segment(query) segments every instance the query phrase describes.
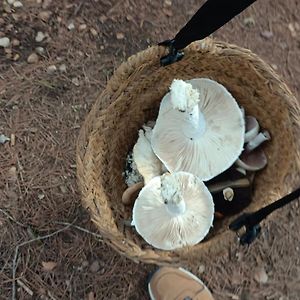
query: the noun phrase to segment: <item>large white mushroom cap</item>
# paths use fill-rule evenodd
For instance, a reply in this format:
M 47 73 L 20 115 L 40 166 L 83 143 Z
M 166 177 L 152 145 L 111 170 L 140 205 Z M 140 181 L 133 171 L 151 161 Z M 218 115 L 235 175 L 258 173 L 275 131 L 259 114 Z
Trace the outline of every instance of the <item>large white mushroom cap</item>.
M 189 172 L 197 176 L 202 180 L 209 180 L 226 170 L 237 160 L 243 149 L 245 131 L 245 127 L 243 115 L 236 101 L 224 86 L 212 80 L 204 78 L 185 81 L 179 80 L 174 80 L 171 86 L 170 92 L 166 94 L 161 103 L 158 117 L 152 133 L 151 143 L 154 152 L 164 164 L 170 172 L 184 171 Z
M 137 231 L 148 243 L 157 248 L 165 250 L 171 250 L 188 245 L 194 245 L 201 241 L 207 234 L 212 225 L 214 214 L 214 205 L 212 197 L 209 191 L 200 179 L 189 173 L 183 172 L 179 172 L 171 174 L 166 174 L 153 178 L 141 191 L 134 205 L 133 212 L 133 223 Z

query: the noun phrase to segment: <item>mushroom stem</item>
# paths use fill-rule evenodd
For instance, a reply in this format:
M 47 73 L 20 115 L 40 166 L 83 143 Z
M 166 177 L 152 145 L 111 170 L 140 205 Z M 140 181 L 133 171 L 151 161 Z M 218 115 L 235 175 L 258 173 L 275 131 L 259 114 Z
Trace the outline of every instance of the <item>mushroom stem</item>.
M 166 205 L 168 213 L 173 216 L 178 216 L 184 214 L 184 213 L 186 210 L 186 205 L 183 199 L 177 203 L 173 201 L 171 201 L 167 202 L 167 205 Z
M 161 195 L 163 200 L 166 205 L 166 208 L 169 213 L 173 216 L 177 216 L 182 214 L 185 212 L 186 208 L 185 202 L 184 202 L 183 198 L 180 184 L 176 179 L 176 178 L 168 173 L 161 177 Z
M 239 188 L 246 187 L 250 185 L 249 181 L 247 178 L 243 178 L 235 181 L 226 181 L 208 185 L 208 188 L 211 193 L 216 193 L 222 191 L 228 187 L 233 188 Z
M 260 133 L 257 136 L 248 143 L 247 144 L 245 148 L 245 151 L 249 153 L 250 152 L 257 148 L 259 146 L 264 142 L 271 139 L 271 137 L 268 131 L 264 131 Z

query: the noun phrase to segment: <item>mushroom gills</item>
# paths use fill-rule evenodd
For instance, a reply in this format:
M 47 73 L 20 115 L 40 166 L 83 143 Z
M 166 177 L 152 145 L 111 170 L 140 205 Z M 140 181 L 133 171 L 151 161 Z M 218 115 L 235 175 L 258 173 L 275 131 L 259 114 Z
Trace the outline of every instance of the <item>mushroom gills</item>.
M 248 171 L 257 171 L 263 169 L 267 164 L 267 158 L 263 150 L 259 148 L 257 148 L 251 152 L 247 153 L 248 152 L 244 151 L 236 162 L 235 164 L 240 167 Z

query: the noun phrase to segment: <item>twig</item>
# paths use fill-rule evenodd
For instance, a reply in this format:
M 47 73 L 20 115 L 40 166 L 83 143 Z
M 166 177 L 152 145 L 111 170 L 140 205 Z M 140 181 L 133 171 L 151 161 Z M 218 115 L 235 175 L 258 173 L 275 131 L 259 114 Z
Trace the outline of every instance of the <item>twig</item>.
M 30 296 L 33 296 L 33 291 L 28 287 L 19 279 L 17 279 L 17 281 L 18 285 L 22 287 Z
M 7 218 L 20 226 L 24 227 L 25 229 L 27 226 L 14 219 L 12 216 L 2 209 L 0 207 L 0 212 L 2 212 Z
M 22 243 L 16 246 L 13 260 L 12 275 L 12 300 L 16 300 L 16 276 L 17 262 L 19 249 L 23 246 L 24 246 L 37 241 L 46 239 L 56 235 L 57 234 L 67 229 L 73 225 L 71 224 L 67 224 L 66 226 L 50 234 L 43 236 L 38 237 Z
M 86 229 L 76 225 L 64 222 L 54 222 L 57 224 L 68 226 L 76 229 L 85 233 L 87 233 L 100 239 L 101 239 L 102 242 L 103 238 L 100 234 L 99 234 L 92 232 Z

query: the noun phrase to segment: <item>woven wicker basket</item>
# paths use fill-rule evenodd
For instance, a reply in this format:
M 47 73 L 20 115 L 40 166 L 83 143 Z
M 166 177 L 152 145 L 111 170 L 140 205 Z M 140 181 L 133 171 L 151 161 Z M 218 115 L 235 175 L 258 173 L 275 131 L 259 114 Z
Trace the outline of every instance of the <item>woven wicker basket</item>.
M 188 264 L 193 263 L 205 255 L 217 255 L 234 242 L 234 235 L 226 227 L 233 217 L 224 220 L 218 224 L 206 240 L 194 246 L 175 251 L 160 251 L 149 246 L 131 228 L 124 225 L 124 220 L 131 219 L 131 208 L 124 207 L 121 201 L 122 193 L 126 188 L 122 174 L 127 153 L 133 146 L 137 139 L 138 130 L 146 121 L 155 119 L 160 102 L 174 78 L 187 79 L 198 77 L 206 77 L 218 81 L 228 89 L 247 112 L 257 118 L 262 127 L 270 131 L 273 140 L 264 147 L 270 164 L 256 177 L 254 200 L 247 209 L 252 211 L 272 202 L 289 192 L 299 184 L 300 160 L 298 140 L 300 136 L 300 115 L 297 101 L 288 88 L 267 64 L 248 50 L 232 45 L 207 39 L 192 44 L 185 49 L 184 59 L 167 67 L 160 67 L 159 60 L 167 51 L 162 47 L 152 47 L 131 57 L 118 68 L 102 93 L 97 99 L 80 132 L 77 151 L 78 180 L 82 195 L 83 204 L 90 213 L 92 220 L 97 226 L 105 241 L 120 253 L 135 261 L 139 261 L 161 265 L 170 264 Z

